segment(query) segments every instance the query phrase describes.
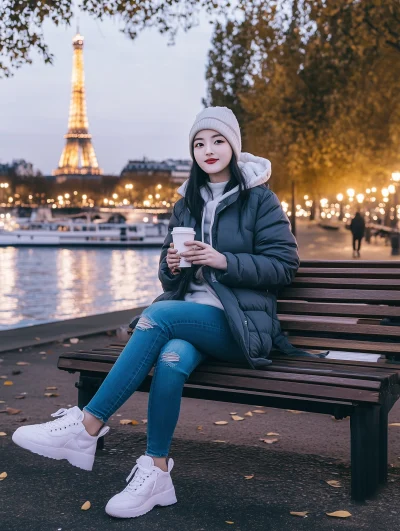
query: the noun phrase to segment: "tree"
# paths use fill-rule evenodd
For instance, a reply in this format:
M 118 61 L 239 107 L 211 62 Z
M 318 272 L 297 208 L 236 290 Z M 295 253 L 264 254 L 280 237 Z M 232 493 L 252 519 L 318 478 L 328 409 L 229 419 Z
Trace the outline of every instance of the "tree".
M 242 9 L 241 5 L 247 2 L 240 0 L 232 5 L 230 0 L 76 0 L 43 0 L 36 2 L 29 0 L 0 0 L 0 76 L 11 76 L 17 68 L 32 62 L 32 52 L 38 52 L 46 63 L 52 63 L 53 56 L 46 43 L 43 32 L 43 26 L 46 21 L 50 21 L 57 25 L 65 24 L 69 25 L 75 13 L 80 11 L 87 13 L 97 19 L 113 18 L 121 23 L 122 30 L 130 39 L 135 39 L 144 28 L 153 27 L 157 28 L 161 33 L 169 35 L 172 44 L 179 30 L 187 31 L 198 23 L 199 12 L 204 11 L 213 19 L 220 15 Z

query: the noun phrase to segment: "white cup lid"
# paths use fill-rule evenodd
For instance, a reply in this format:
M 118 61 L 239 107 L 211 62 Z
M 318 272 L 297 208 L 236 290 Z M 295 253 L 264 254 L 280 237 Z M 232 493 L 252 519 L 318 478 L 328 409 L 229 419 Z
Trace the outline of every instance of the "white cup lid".
M 194 233 L 195 235 L 195 231 L 193 228 L 187 227 L 174 227 L 172 231 L 173 235 L 175 233 Z

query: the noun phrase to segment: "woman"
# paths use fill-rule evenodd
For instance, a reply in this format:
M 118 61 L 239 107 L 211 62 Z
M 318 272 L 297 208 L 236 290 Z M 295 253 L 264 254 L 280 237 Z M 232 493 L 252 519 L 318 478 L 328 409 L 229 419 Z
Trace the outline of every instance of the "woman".
M 148 439 L 146 453 L 139 457 L 127 480 L 129 485 L 107 503 L 106 512 L 115 517 L 135 517 L 146 513 L 156 505 L 170 505 L 177 502 L 170 474 L 174 464 L 172 458 L 167 458 L 174 430 L 178 420 L 183 386 L 192 371 L 210 356 L 223 361 L 247 362 L 253 368 L 261 368 L 271 363 L 268 357 L 273 344 L 288 354 L 301 352 L 291 346 L 281 333 L 276 313 L 276 289 L 291 283 L 299 265 L 297 245 L 279 201 L 266 184 L 270 176 L 270 161 L 241 152 L 241 138 L 239 125 L 232 111 L 224 107 L 209 107 L 198 115 L 190 132 L 190 152 L 194 161 L 189 179 L 178 190 L 183 197 L 176 202 L 160 257 L 159 276 L 164 292 L 137 320 L 135 331 L 99 390 L 82 412 L 77 406 L 52 414 L 59 419 L 48 423 L 21 427 L 12 435 L 15 443 L 36 453 L 57 459 L 67 459 L 71 464 L 88 470 L 92 470 L 97 439 L 108 432 L 107 421 L 140 385 L 155 364 L 148 406 Z M 180 269 L 178 251 L 173 249 L 171 231 L 177 226 L 192 227 L 196 230 L 195 241 L 189 242 L 183 256 L 192 263 L 192 268 Z

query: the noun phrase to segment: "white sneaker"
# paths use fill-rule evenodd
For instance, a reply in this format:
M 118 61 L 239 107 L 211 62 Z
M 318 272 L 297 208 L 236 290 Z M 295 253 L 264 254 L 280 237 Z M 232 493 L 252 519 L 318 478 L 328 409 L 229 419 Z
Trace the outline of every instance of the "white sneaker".
M 86 430 L 82 422 L 84 415 L 82 411 L 76 406 L 69 409 L 60 409 L 51 415 L 53 417 L 61 417 L 56 420 L 45 423 L 25 426 L 18 428 L 13 434 L 12 439 L 15 443 L 23 448 L 40 455 L 58 460 L 67 459 L 72 465 L 89 471 L 92 470 L 95 456 L 97 440 L 109 431 L 109 427 L 103 426 L 97 436 L 91 436 Z
M 128 486 L 121 492 L 110 499 L 105 509 L 107 513 L 111 516 L 122 518 L 130 518 L 140 516 L 145 514 L 151 510 L 157 505 L 166 506 L 177 503 L 175 492 L 170 473 L 174 465 L 173 459 L 168 459 L 168 472 L 164 472 L 159 468 L 155 466 L 152 457 L 143 454 L 136 462 L 137 463 L 127 478 Z

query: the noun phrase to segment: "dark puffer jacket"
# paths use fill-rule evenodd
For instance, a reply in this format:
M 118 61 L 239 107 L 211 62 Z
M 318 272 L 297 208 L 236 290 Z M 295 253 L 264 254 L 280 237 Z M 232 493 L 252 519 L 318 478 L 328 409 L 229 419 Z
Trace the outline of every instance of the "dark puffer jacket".
M 291 283 L 299 266 L 298 246 L 290 228 L 290 223 L 277 197 L 265 183 L 254 186 L 257 181 L 254 177 L 246 180 L 251 189 L 249 197 L 239 217 L 240 202 L 238 189 L 232 193 L 224 194 L 216 209 L 211 235 L 212 246 L 227 258 L 227 270 L 223 271 L 204 266 L 203 271 L 204 278 L 214 290 L 222 303 L 232 332 L 252 368 L 261 368 L 272 363 L 268 358 L 273 346 L 288 355 L 313 355 L 293 347 L 282 333 L 276 312 L 277 300 L 276 296 L 279 289 Z M 167 251 L 172 241 L 171 230 L 178 226 L 193 227 L 196 232 L 195 240 L 202 241 L 201 227 L 196 224 L 195 220 L 184 206 L 184 198 L 176 202 L 169 224 L 169 232 L 162 247 L 158 275 L 165 292 L 153 302 L 170 299 L 183 300 L 190 281 L 195 271 L 195 267 L 184 269 L 177 275 L 172 275 L 166 261 Z M 183 185 L 178 191 L 183 194 L 185 189 Z

